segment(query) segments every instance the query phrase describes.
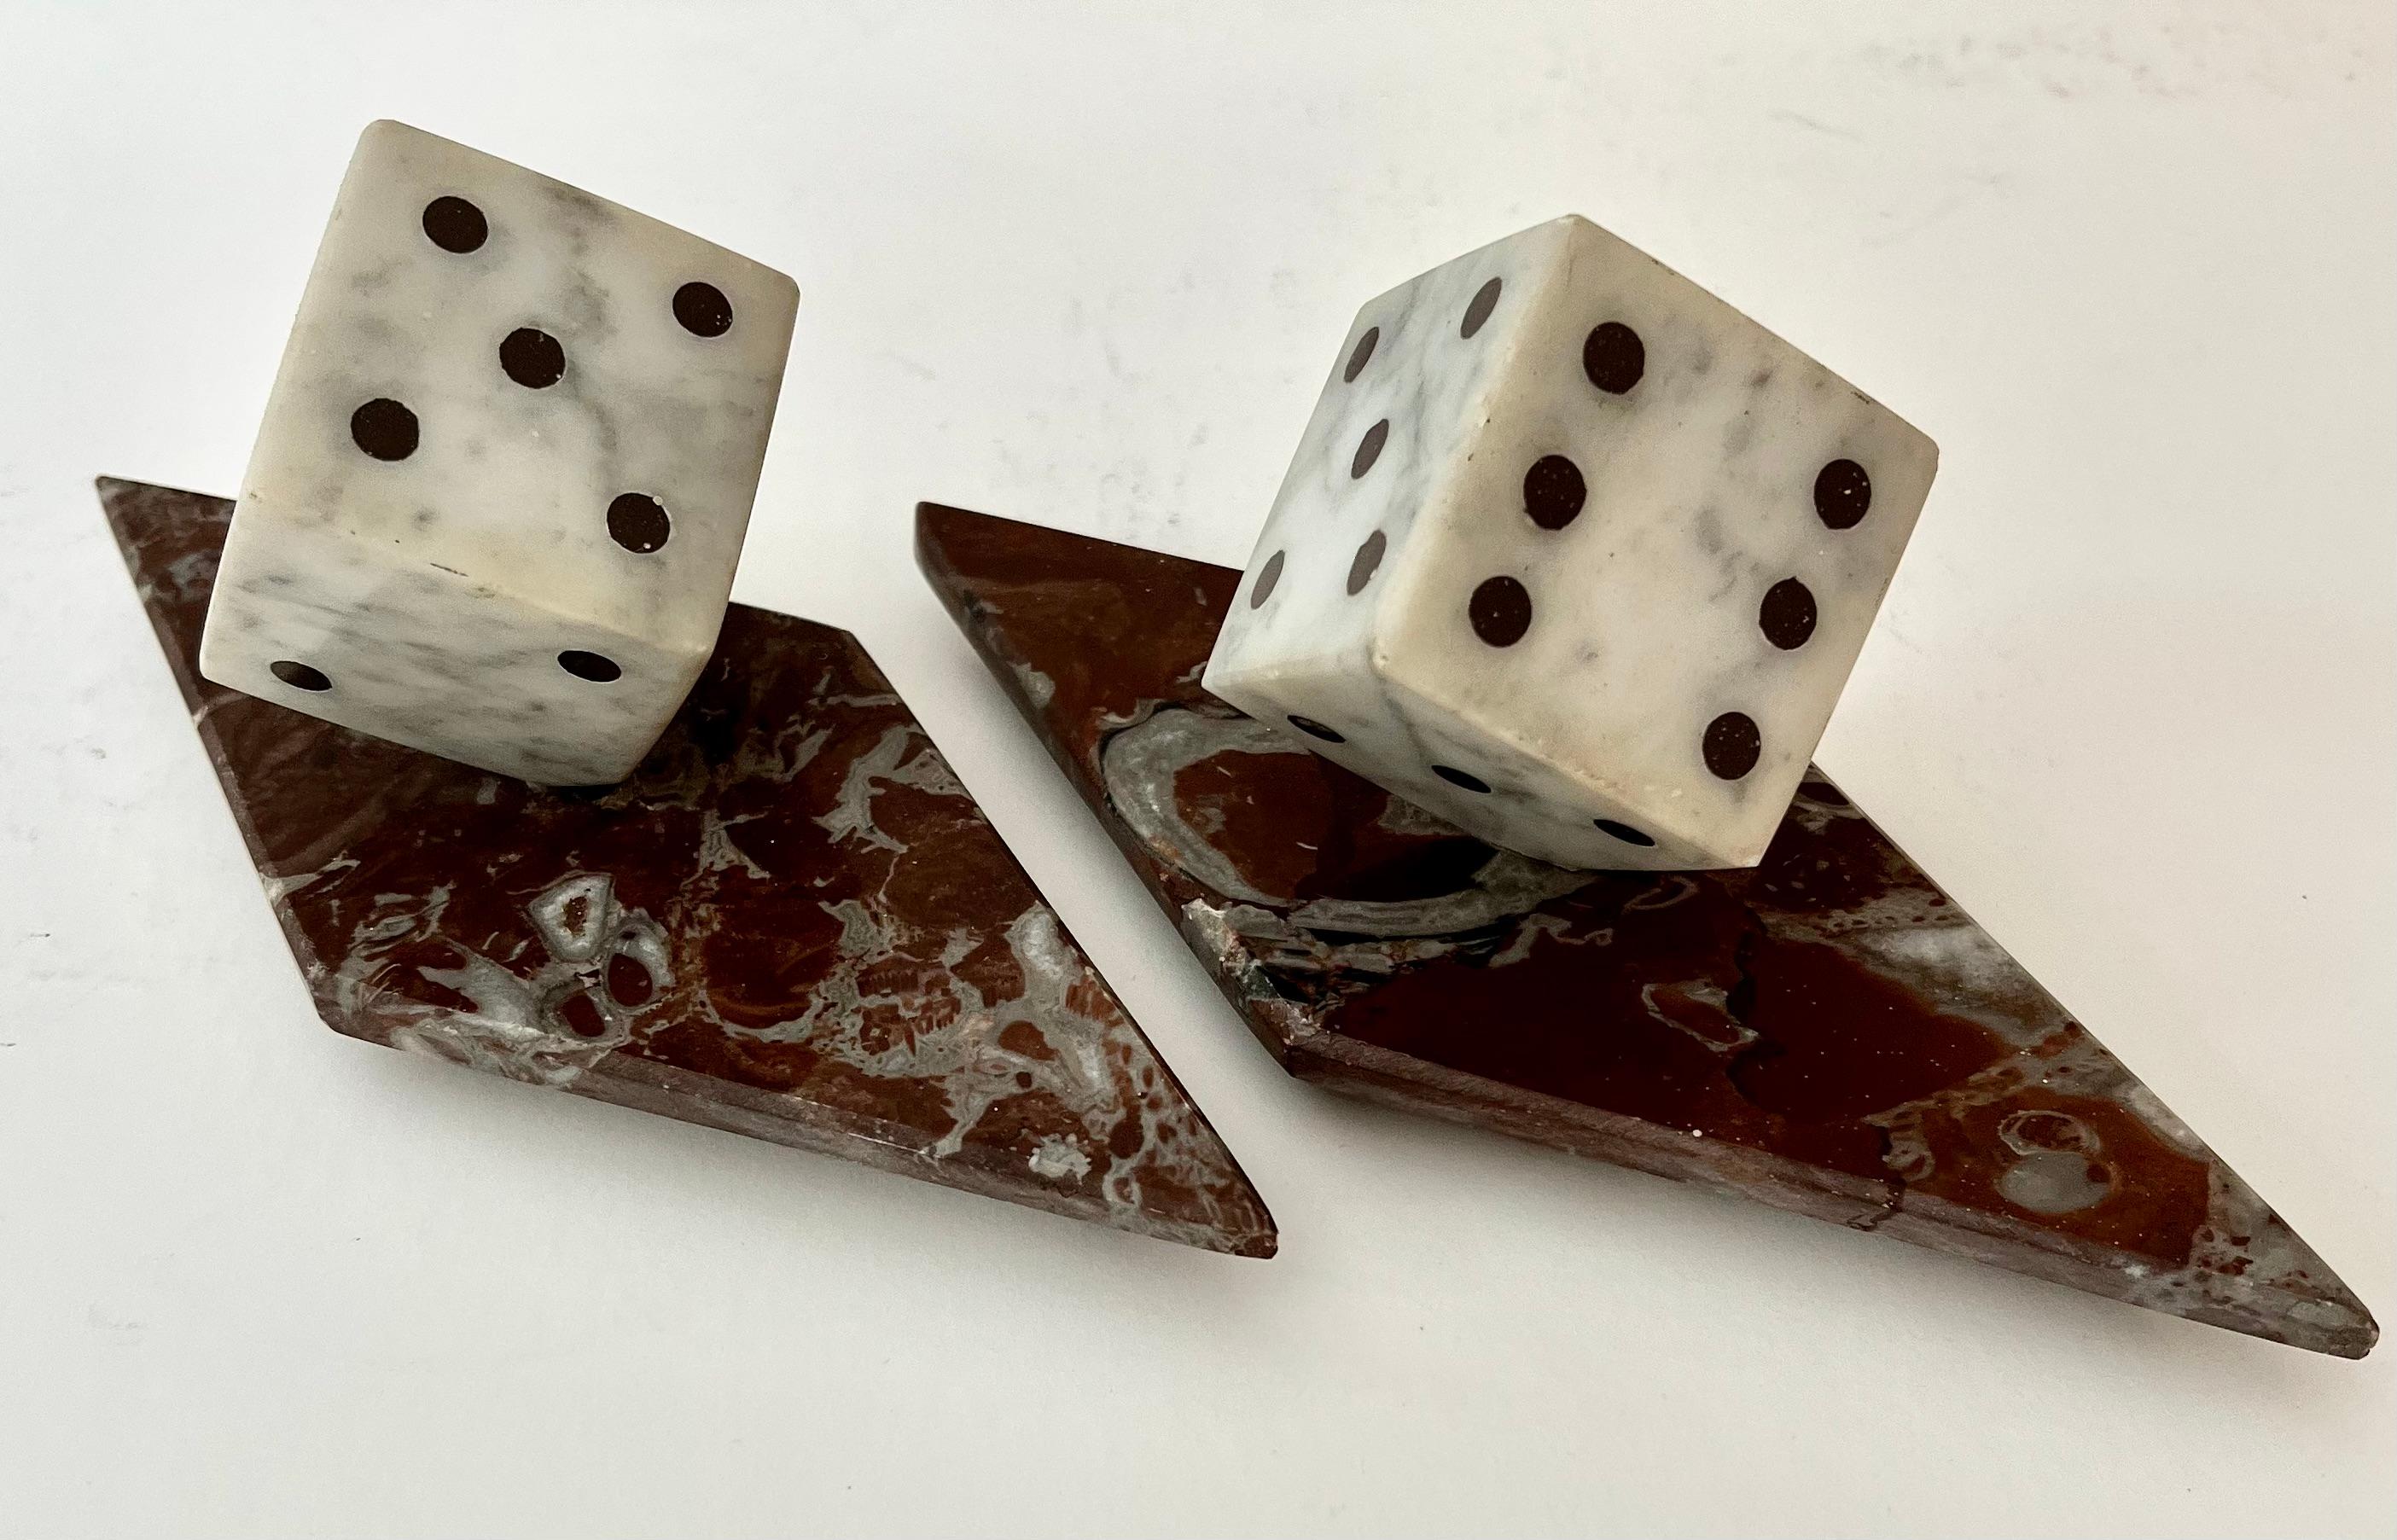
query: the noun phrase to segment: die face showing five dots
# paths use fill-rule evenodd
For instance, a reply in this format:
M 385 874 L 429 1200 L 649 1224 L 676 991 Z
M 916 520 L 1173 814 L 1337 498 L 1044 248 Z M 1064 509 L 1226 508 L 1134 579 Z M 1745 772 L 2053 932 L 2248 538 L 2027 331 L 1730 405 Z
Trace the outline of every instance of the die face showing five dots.
M 377 396 L 355 408 L 348 426 L 357 450 L 377 461 L 394 462 L 409 459 L 421 446 L 422 430 L 416 412 L 400 400 Z M 526 390 L 542 391 L 556 385 L 568 373 L 568 353 L 559 338 L 536 326 L 515 328 L 500 341 L 495 354 L 504 378 Z M 444 253 L 466 257 L 481 251 L 491 239 L 491 222 L 482 207 L 462 196 L 444 193 L 423 205 L 419 221 L 424 237 Z M 606 509 L 605 522 L 611 540 L 626 552 L 648 556 L 665 547 L 673 525 L 664 504 L 648 492 L 626 492 L 616 497 Z M 722 337 L 732 328 L 733 313 L 729 298 L 715 284 L 694 279 L 676 288 L 670 300 L 671 315 L 681 329 L 703 340 Z M 570 649 L 557 655 L 558 666 L 580 678 L 601 684 L 620 678 L 622 667 L 600 653 Z M 270 672 L 294 689 L 321 692 L 331 688 L 327 676 L 307 663 L 286 660 L 272 663 Z M 1361 347 L 1359 363 L 1372 351 L 1370 338 Z

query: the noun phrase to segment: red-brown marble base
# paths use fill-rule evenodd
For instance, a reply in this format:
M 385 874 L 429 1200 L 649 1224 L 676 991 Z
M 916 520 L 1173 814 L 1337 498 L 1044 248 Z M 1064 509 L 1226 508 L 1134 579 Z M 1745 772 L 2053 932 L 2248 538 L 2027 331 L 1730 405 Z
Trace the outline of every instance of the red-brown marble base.
M 542 789 L 365 736 L 202 680 L 194 658 L 231 503 L 172 489 L 103 479 L 100 497 L 149 615 L 322 1016 L 337 1032 L 1198 1248 L 1266 1257 L 1277 1245 L 1272 1219 L 1235 1161 L 1047 905 L 872 661 L 844 631 L 734 605 L 714 658 L 673 727 L 630 781 L 583 793 Z
M 1258 1037 L 1292 1074 L 1346 1091 L 1728 1191 L 2207 1323 L 2326 1353 L 2360 1358 L 2378 1334 L 2370 1314 L 2312 1251 L 1825 777 L 1811 771 L 1763 864 L 1754 870 L 1684 874 L 1573 874 L 1491 850 L 1264 729 L 1201 690 L 1199 676 L 1238 572 L 929 503 L 917 513 L 918 560 L 953 613 Z

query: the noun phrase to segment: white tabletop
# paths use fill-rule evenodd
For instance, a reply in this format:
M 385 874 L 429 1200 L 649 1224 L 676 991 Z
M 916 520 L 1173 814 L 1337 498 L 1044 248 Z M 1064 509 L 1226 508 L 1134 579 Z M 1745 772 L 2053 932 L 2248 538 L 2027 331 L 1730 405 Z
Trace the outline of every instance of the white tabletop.
M 2387 1316 L 2396 1309 L 2397 1033 L 2397 26 L 2384 4 L 1953 4 L 1159 6 L 33 5 L 0 7 L 0 1526 L 21 1535 L 2388 1533 L 2397 1442 L 2397 1357 L 2321 1359 L 1481 1133 L 1340 1100 L 1285 1078 L 1238 1023 L 912 570 L 909 509 L 923 497 L 1239 564 L 1345 327 L 1362 299 L 1474 245 L 1566 210 L 1590 215 L 1758 316 L 1938 438 L 1941 480 L 1819 757 L 1861 803 Z M 791 372 L 737 596 L 851 627 L 883 664 L 1245 1164 L 1283 1226 L 1272 1263 L 1210 1256 L 361 1046 L 319 1027 L 88 490 L 100 472 L 230 493 L 350 141 L 395 115 L 572 181 L 790 271 L 805 291 Z

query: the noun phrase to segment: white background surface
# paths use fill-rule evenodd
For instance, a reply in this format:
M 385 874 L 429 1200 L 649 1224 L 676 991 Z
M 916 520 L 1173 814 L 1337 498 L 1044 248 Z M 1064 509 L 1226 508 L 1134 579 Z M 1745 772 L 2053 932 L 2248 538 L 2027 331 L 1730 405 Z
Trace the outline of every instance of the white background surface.
M 922 496 L 1239 564 L 1356 305 L 1473 244 L 1569 209 L 1587 213 L 1723 294 L 1924 426 L 1944 447 L 1942 479 L 1820 757 L 1858 800 L 2264 1193 L 2385 1318 L 2397 1307 L 2391 1239 L 2397 417 L 2397 42 L 2386 5 L 2032 5 L 933 7 L 0 5 L 0 1533 L 263 1535 L 939 1533 L 2390 1533 L 2397 1350 L 2356 1365 L 2301 1354 L 1493 1137 L 1336 1100 L 1284 1078 L 1233 1019 L 911 569 L 908 510 Z M 96 472 L 231 492 L 350 141 L 373 115 L 396 115 L 583 184 L 792 271 L 805 292 L 790 381 L 737 596 L 852 627 L 884 665 L 1245 1163 L 1283 1225 L 1271 1264 L 1207 1256 L 360 1046 L 318 1027 L 87 489 Z

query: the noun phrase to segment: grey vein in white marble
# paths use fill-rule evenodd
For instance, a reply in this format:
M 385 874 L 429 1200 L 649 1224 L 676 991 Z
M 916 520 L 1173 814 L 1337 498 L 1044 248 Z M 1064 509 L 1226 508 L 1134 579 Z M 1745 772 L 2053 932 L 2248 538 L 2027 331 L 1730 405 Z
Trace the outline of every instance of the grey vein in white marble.
M 313 269 L 241 490 L 204 637 L 200 666 L 208 678 L 363 731 L 536 783 L 597 784 L 628 774 L 676 710 L 711 651 L 729 596 L 782 381 L 798 296 L 788 277 L 678 230 L 508 163 L 394 122 L 377 122 L 362 134 Z M 381 459 L 353 431 L 354 413 L 378 399 L 404 406 L 415 433 L 368 436 Z M 649 498 L 665 511 L 665 526 L 611 533 L 610 508 L 625 493 Z M 730 310 L 719 329 L 702 305 L 676 303 L 686 285 L 709 285 Z M 559 661 L 567 653 L 595 653 L 622 672 L 610 680 L 579 676 Z M 502 343 L 517 332 L 539 332 L 556 347 L 534 341 L 512 376 Z

